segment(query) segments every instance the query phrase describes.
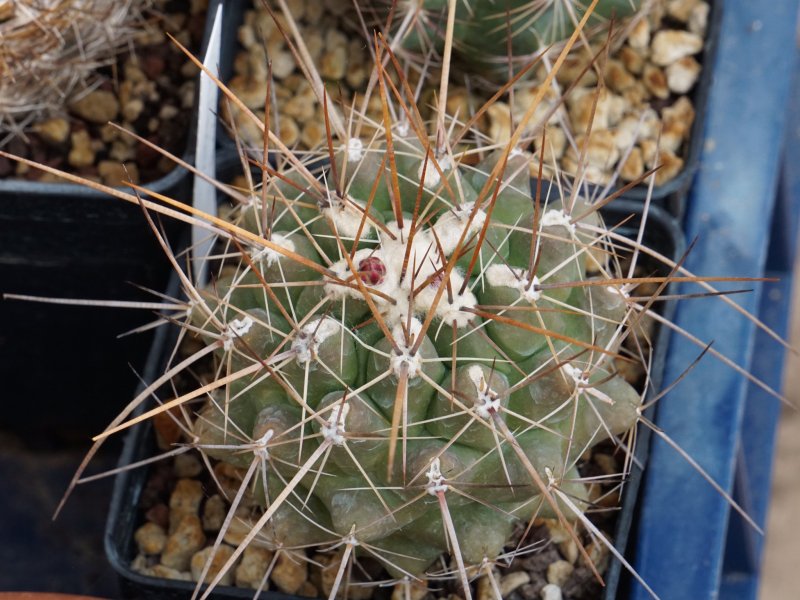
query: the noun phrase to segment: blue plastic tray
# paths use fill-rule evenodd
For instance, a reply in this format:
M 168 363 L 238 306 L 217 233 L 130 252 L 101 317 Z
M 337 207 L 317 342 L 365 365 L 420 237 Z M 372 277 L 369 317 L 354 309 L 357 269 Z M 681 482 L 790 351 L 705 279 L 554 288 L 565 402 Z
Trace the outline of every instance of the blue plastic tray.
M 706 123 L 704 150 L 689 201 L 686 223 L 687 239 L 699 239 L 685 266 L 696 274 L 758 277 L 780 272 L 782 283 L 748 284 L 754 293 L 738 296 L 736 301 L 780 332 L 786 332 L 786 316 L 800 192 L 796 173 L 789 172 L 789 188 L 776 205 L 782 143 L 787 126 L 787 109 L 795 63 L 795 44 L 798 1 L 783 0 L 767 3 L 729 0 L 725 6 Z M 666 443 L 655 439 L 646 475 L 644 499 L 639 524 L 635 568 L 662 598 L 756 598 L 762 540 L 731 509 L 727 502 Z M 762 525 L 769 495 L 772 448 L 779 401 L 712 357 L 707 357 L 659 406 L 657 423 Z M 774 388 L 779 388 L 784 349 L 736 314 L 712 300 L 687 301 L 678 309 L 677 324 L 707 342 Z M 699 352 L 699 347 L 675 335 L 667 361 L 665 383 L 675 380 Z M 786 164 L 796 170 L 798 163 L 797 135 L 793 134 Z M 650 597 L 644 589 L 634 583 L 630 597 L 638 600 Z

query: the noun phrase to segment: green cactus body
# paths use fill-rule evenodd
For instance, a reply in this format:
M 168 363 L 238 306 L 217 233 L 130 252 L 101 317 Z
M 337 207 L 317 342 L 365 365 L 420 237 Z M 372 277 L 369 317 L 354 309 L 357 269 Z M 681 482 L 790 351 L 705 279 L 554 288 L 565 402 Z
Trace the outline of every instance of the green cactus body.
M 590 6 L 591 0 L 481 0 L 473 2 L 458 0 L 455 15 L 453 49 L 467 73 L 480 74 L 502 83 L 509 78 L 509 59 L 516 72 L 530 62 L 537 52 L 570 37 Z M 432 47 L 441 54 L 443 49 L 447 18 L 448 2 L 441 0 L 419 0 L 405 4 L 406 12 L 395 15 L 394 22 L 402 24 L 396 34 L 403 36 L 405 49 L 425 55 Z M 600 0 L 587 21 L 586 32 L 601 31 L 614 19 L 623 19 L 632 15 L 641 8 L 642 0 Z M 402 20 L 408 14 L 407 21 Z
M 253 248 L 204 292 L 210 310 L 227 329 L 214 335 L 219 360 L 256 373 L 223 387 L 201 412 L 195 427 L 198 445 L 214 457 L 243 468 L 253 460 L 264 460 L 270 503 L 293 478 L 299 478 L 268 537 L 301 546 L 345 538 L 370 545 L 395 576 L 422 574 L 456 535 L 463 560 L 471 564 L 500 554 L 515 521 L 570 510 L 547 499 L 536 480 L 561 482 L 580 506 L 587 494 L 580 483 L 566 483 L 581 452 L 602 439 L 623 433 L 635 423 L 640 397 L 611 367 L 628 309 L 624 289 L 588 272 L 590 247 L 605 250 L 592 229 L 601 225 L 593 213 L 574 219 L 587 208 L 578 204 L 569 215 L 555 202 L 532 203 L 526 153 L 510 153 L 495 195 L 500 151 L 469 168 L 448 159 L 422 177 L 427 142 L 405 140 L 397 161 L 401 198 L 395 198 L 383 151 L 363 151 L 368 142 L 351 141 L 339 150 L 318 187 L 293 176 L 268 182 L 267 211 L 256 193 L 251 204 L 231 213 L 244 228 L 271 241 L 265 249 Z M 601 252 L 590 263 L 603 262 L 601 274 L 611 270 Z M 210 318 L 194 323 L 211 331 Z M 447 503 L 449 518 L 443 519 L 442 501 Z

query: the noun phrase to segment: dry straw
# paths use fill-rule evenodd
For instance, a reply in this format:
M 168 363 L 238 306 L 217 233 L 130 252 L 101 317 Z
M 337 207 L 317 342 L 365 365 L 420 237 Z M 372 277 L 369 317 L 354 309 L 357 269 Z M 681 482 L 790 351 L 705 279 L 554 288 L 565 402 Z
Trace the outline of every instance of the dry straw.
M 97 70 L 112 63 L 116 55 L 131 43 L 141 23 L 141 10 L 149 0 L 0 0 L 0 146 L 16 136 L 24 136 L 25 131 L 37 120 L 64 113 L 66 105 L 80 95 L 86 93 L 100 82 Z

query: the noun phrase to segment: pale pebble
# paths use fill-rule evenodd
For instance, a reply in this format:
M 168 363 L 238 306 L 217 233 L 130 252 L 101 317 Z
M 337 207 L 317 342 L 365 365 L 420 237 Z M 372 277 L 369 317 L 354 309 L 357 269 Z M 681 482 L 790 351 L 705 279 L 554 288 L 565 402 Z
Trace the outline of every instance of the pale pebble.
M 541 600 L 562 600 L 562 591 L 560 587 L 556 585 L 552 584 L 547 584 L 541 589 L 540 594 Z
M 691 13 L 701 1 L 699 0 L 668 0 L 666 7 L 667 13 L 671 18 L 683 23 L 687 23 Z
M 632 48 L 639 50 L 644 50 L 649 46 L 650 40 L 650 22 L 646 19 L 640 19 L 634 25 L 628 37 L 628 45 Z
M 627 70 L 629 72 L 634 75 L 638 75 L 642 72 L 646 60 L 641 51 L 638 51 L 628 46 L 623 46 L 619 51 L 618 55 L 620 61 Z
M 707 29 L 710 10 L 710 5 L 706 2 L 700 2 L 692 11 L 689 17 L 688 24 L 689 31 L 700 36 L 705 36 Z
M 134 162 L 123 164 L 113 160 L 107 160 L 98 162 L 98 174 L 106 185 L 114 187 L 124 186 L 128 183 L 139 183 L 139 173 L 137 164 Z
M 109 152 L 109 157 L 115 161 L 119 162 L 123 162 L 134 159 L 136 155 L 135 147 L 126 141 L 120 139 L 112 142 L 110 151 Z
M 211 560 L 209 567 L 203 579 L 204 582 L 209 583 L 215 579 L 218 574 L 222 573 L 219 581 L 219 585 L 230 585 L 233 581 L 233 575 L 235 563 L 232 567 L 223 573 L 222 572 L 223 568 L 234 552 L 233 548 L 222 543 L 217 550 L 212 556 L 213 546 L 209 546 L 197 552 L 192 556 L 190 566 L 193 581 L 199 581 L 209 559 Z
M 268 578 L 265 582 L 265 575 L 272 560 L 274 553 L 270 550 L 251 544 L 245 548 L 240 562 L 235 571 L 235 582 L 237 586 L 264 590 L 268 589 Z
M 70 124 L 65 118 L 57 117 L 42 121 L 36 124 L 32 129 L 38 134 L 41 139 L 50 144 L 56 145 L 60 145 L 67 141 L 70 133 Z
M 684 57 L 693 55 L 699 52 L 703 46 L 703 39 L 698 35 L 689 31 L 673 30 L 660 30 L 654 37 L 651 46 L 652 53 L 651 59 L 654 64 L 661 66 L 665 66 L 671 64 Z
M 626 68 L 624 64 L 618 60 L 610 59 L 607 63 L 605 69 L 604 77 L 610 89 L 616 92 L 621 92 L 633 86 L 636 80 Z
M 81 97 L 70 105 L 70 110 L 75 114 L 90 122 L 101 124 L 112 121 L 118 116 L 120 108 L 119 100 L 115 94 L 107 90 L 97 89 Z
M 178 523 L 174 531 L 167 539 L 161 558 L 161 564 L 179 571 L 186 571 L 189 567 L 192 556 L 204 546 L 206 540 L 199 517 L 195 514 L 186 514 Z
M 139 98 L 133 98 L 123 105 L 121 113 L 124 119 L 129 122 L 132 122 L 139 118 L 145 107 L 144 102 Z
M 684 160 L 673 153 L 664 149 L 658 155 L 658 164 L 661 166 L 655 175 L 655 184 L 659 186 L 675 178 L 683 168 L 684 164 Z
M 228 526 L 223 538 L 225 542 L 231 545 L 236 546 L 242 543 L 247 536 L 252 530 L 253 523 L 238 516 L 232 519 Z
M 278 589 L 288 594 L 294 594 L 300 589 L 308 577 L 308 565 L 305 555 L 300 553 L 289 553 L 283 550 L 278 557 L 270 577 L 272 581 Z
M 220 530 L 224 522 L 227 510 L 225 501 L 219 494 L 215 494 L 206 500 L 203 509 L 202 521 L 204 530 L 211 532 L 216 532 Z
M 558 560 L 548 565 L 546 574 L 548 583 L 556 585 L 560 587 L 564 585 L 575 570 L 575 567 L 570 562 L 563 560 Z
M 698 78 L 701 71 L 701 65 L 697 60 L 690 56 L 679 60 L 666 67 L 667 84 L 670 90 L 677 94 L 686 94 L 693 88 Z
M 344 78 L 347 66 L 347 49 L 345 44 L 334 48 L 329 48 L 327 52 L 323 53 L 319 67 L 319 73 L 322 78 L 331 81 L 338 81 Z
M 154 555 L 159 554 L 163 551 L 167 538 L 165 530 L 155 523 L 147 522 L 137 529 L 134 535 L 134 539 L 140 552 L 147 555 Z
M 428 593 L 427 581 L 425 579 L 419 580 L 411 580 L 407 578 L 395 584 L 392 591 L 391 600 L 422 600 Z
M 284 144 L 288 147 L 292 147 L 298 142 L 300 135 L 300 130 L 295 120 L 289 117 L 285 117 L 280 120 L 280 126 L 279 137 Z
M 257 81 L 255 79 L 242 75 L 237 75 L 230 80 L 228 87 L 245 106 L 252 110 L 264 108 L 266 100 L 266 83 Z
M 552 164 L 554 158 L 557 160 L 563 157 L 567 144 L 567 139 L 565 133 L 560 127 L 554 126 L 550 126 L 545 129 L 543 158 L 546 164 Z M 542 135 L 537 135 L 534 139 L 534 146 L 539 153 L 542 153 Z M 531 166 L 538 169 L 538 160 L 536 164 Z
M 524 571 L 516 571 L 502 577 L 499 584 L 501 595 L 504 599 L 505 598 L 520 587 L 530 582 L 530 575 Z
M 312 564 L 312 579 L 325 596 L 330 598 L 342 558 L 342 551 L 340 550 L 333 554 L 318 554 L 314 556 Z M 367 600 L 372 596 L 373 588 L 358 585 L 350 585 L 348 588 L 348 600 Z M 335 597 L 339 599 L 344 598 L 344 589 L 341 585 Z
M 169 579 L 181 581 L 192 581 L 191 573 L 187 571 L 183 571 L 166 566 L 162 564 L 157 564 L 150 569 L 148 574 L 156 578 Z
M 186 478 L 182 478 L 177 481 L 173 490 L 170 496 L 169 504 L 170 512 L 170 529 L 173 530 L 173 521 L 177 522 L 186 514 L 199 515 L 199 508 L 204 496 L 201 482 L 197 480 Z
M 272 73 L 274 78 L 278 79 L 282 79 L 289 76 L 295 71 L 296 65 L 294 58 L 290 52 L 277 52 L 269 54 L 269 56 L 272 61 Z
M 649 64 L 645 66 L 643 77 L 644 84 L 650 93 L 657 98 L 662 99 L 668 99 L 670 92 L 667 82 L 666 76 L 663 70 L 657 66 Z
M 91 139 L 87 131 L 83 130 L 71 133 L 71 148 L 68 157 L 68 162 L 70 166 L 80 168 L 90 166 L 94 163 L 95 158 L 95 154 L 91 144 Z

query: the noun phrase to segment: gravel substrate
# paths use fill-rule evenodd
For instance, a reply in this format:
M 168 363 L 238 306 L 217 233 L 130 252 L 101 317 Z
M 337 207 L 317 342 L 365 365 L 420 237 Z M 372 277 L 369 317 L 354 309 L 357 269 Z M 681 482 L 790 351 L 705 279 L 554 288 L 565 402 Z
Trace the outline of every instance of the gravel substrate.
M 235 498 L 246 470 L 212 460 L 213 474 L 209 473 L 200 454 L 193 450 L 153 465 L 139 503 L 141 523 L 134 536 L 138 553 L 130 567 L 143 575 L 192 582 L 197 582 L 230 506 L 227 498 Z M 597 600 L 603 590 L 568 533 L 555 519 L 535 519 L 531 525 L 519 525 L 505 550 L 517 555 L 506 564 L 497 563 L 491 572 L 505 599 L 512 600 Z M 273 590 L 310 597 L 329 597 L 344 550 L 276 550 L 273 545 L 256 537 L 220 583 L 254 589 Z M 577 465 L 582 478 L 593 478 L 587 494 L 594 507 L 587 513 L 596 527 L 612 540 L 620 503 L 620 485 L 625 453 L 608 441 L 586 452 Z M 364 582 L 369 575 L 372 585 L 350 585 L 347 597 L 353 600 L 410 600 L 460 600 L 464 597 L 454 576 L 455 564 L 443 564 L 439 567 L 452 575 L 423 581 L 376 585 L 389 577 L 376 560 L 362 556 L 352 573 Z M 244 494 L 205 580 L 210 582 L 263 512 L 257 500 L 248 489 Z M 166 452 L 187 441 L 173 420 L 163 413 L 154 422 L 159 447 Z M 578 526 L 577 535 L 598 572 L 604 574 L 611 560 L 610 551 Z M 482 600 L 495 600 L 490 579 L 485 573 L 473 581 L 473 597 Z M 631 382 L 643 386 L 644 370 L 629 361 L 618 361 L 620 372 Z M 643 338 L 654 339 L 654 321 L 642 321 Z M 643 296 L 656 293 L 657 284 L 641 284 L 636 293 Z M 180 352 L 187 355 L 196 350 L 191 339 L 185 338 Z M 633 353 L 636 345 L 631 337 L 625 343 Z M 187 383 L 182 377 L 176 382 L 179 389 Z M 643 276 L 646 271 L 639 267 L 635 276 Z
M 158 464 L 151 471 L 140 504 L 145 519 L 134 535 L 138 553 L 132 564 L 134 570 L 144 575 L 184 581 L 198 581 L 230 505 L 213 481 L 219 481 L 225 496 L 234 497 L 245 471 L 220 462 L 214 465 L 214 479 L 208 474 L 199 454 L 192 452 Z M 528 532 L 521 524 L 506 549 L 510 553 L 518 546 L 527 548 L 508 565 L 497 564 L 492 574 L 506 599 L 513 600 L 535 600 L 557 589 L 564 599 L 578 600 L 596 598 L 601 588 L 579 554 L 578 547 L 566 531 L 555 519 L 536 519 Z M 277 550 L 259 542 L 257 537 L 248 547 L 232 569 L 223 576 L 221 584 L 263 590 L 269 589 L 308 597 L 329 597 L 341 561 L 343 548 L 332 552 L 296 550 Z M 451 576 L 445 580 L 433 579 L 420 582 L 400 582 L 390 586 L 350 585 L 347 597 L 356 600 L 404 599 L 406 586 L 410 587 L 412 599 L 460 600 L 458 583 Z M 206 576 L 208 582 L 216 575 L 258 518 L 261 510 L 249 491 L 243 499 Z M 621 453 L 607 445 L 591 452 L 579 467 L 584 477 L 603 477 L 612 482 L 620 469 Z M 597 506 L 591 518 L 600 529 L 611 532 L 619 496 L 615 484 L 592 485 L 590 496 Z M 580 539 L 598 571 L 603 573 L 609 564 L 610 552 L 578 528 Z M 473 581 L 473 595 L 479 600 L 495 600 L 489 578 L 484 574 Z M 373 559 L 361 557 L 359 563 L 378 583 L 388 577 Z M 456 567 L 443 565 L 449 572 Z
M 656 164 L 662 165 L 654 177 L 657 187 L 675 178 L 685 166 L 685 153 L 695 114 L 692 95 L 703 68 L 698 59 L 702 52 L 711 8 L 706 0 L 658 0 L 649 14 L 635 25 L 626 40 L 593 70 L 586 71 L 563 105 L 548 122 L 544 154 L 545 164 L 568 174 L 578 174 L 581 154 L 585 152 L 584 176 L 594 183 L 605 184 L 615 178 L 623 183 L 635 181 Z M 254 9 L 248 10 L 237 34 L 242 48 L 235 58 L 230 88 L 263 120 L 267 94 L 266 56 L 272 60 L 275 101 L 280 109 L 272 117 L 272 126 L 287 146 L 300 150 L 318 149 L 325 136 L 322 107 L 296 63 L 280 29 L 257 1 Z M 347 4 L 333 0 L 322 2 L 298 0 L 288 3 L 310 54 L 334 101 L 360 108 L 359 95 L 366 89 L 371 61 L 368 46 L 360 36 L 351 34 L 356 28 Z M 513 115 L 523 114 L 547 73 L 543 64 L 530 81 L 490 107 L 485 118 L 478 122 L 478 144 L 504 143 L 510 136 Z M 580 77 L 590 53 L 584 49 L 568 59 L 558 75 L 556 87 L 549 90 L 532 126 L 557 101 L 560 93 Z M 471 115 L 489 96 L 452 84 L 449 91 L 448 114 Z M 246 143 L 260 149 L 263 134 L 234 108 L 233 119 L 238 133 Z M 418 104 L 424 114 L 429 112 L 435 89 L 422 87 Z M 367 115 L 380 119 L 380 100 L 376 92 L 370 99 Z M 540 136 L 536 134 L 534 144 L 540 150 Z M 602 83 L 596 71 L 602 71 Z
M 122 52 L 115 64 L 100 70 L 106 78 L 99 86 L 72 99 L 64 113 L 33 124 L 26 136 L 13 138 L 2 150 L 109 185 L 120 185 L 129 179 L 136 183 L 155 181 L 173 169 L 174 163 L 108 123 L 112 121 L 172 153 L 181 155 L 185 150 L 193 116 L 197 69 L 164 33 L 169 32 L 188 48 L 198 52 L 204 31 L 207 0 L 159 0 L 155 5 L 150 25 L 137 36 L 133 52 Z M 63 180 L 52 175 L 0 157 L 0 178 L 17 178 L 45 182 Z

